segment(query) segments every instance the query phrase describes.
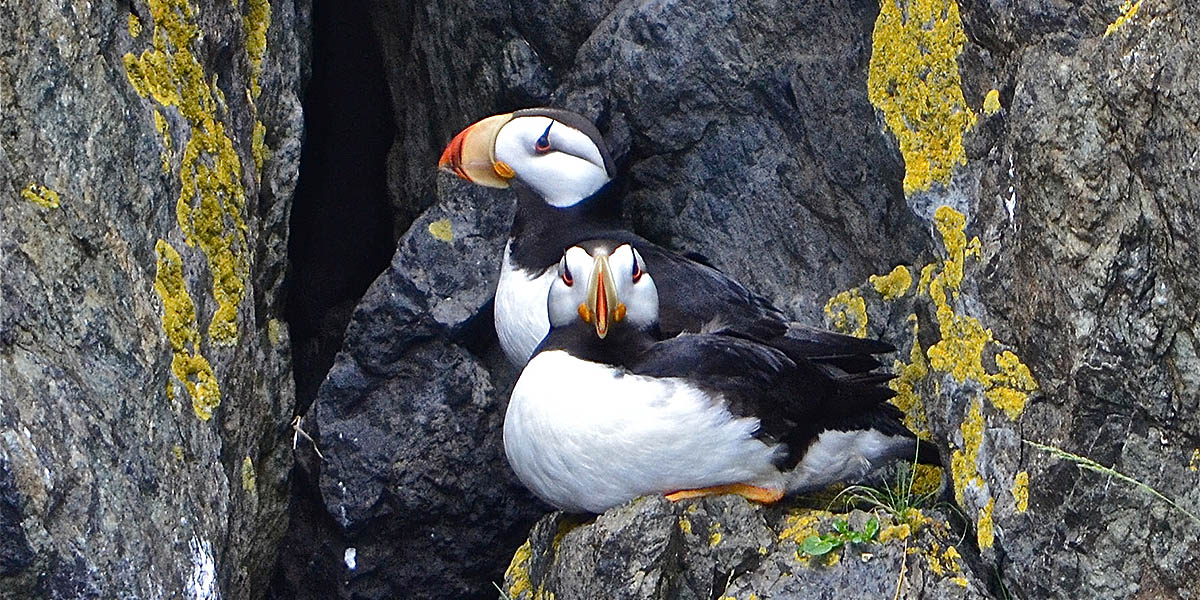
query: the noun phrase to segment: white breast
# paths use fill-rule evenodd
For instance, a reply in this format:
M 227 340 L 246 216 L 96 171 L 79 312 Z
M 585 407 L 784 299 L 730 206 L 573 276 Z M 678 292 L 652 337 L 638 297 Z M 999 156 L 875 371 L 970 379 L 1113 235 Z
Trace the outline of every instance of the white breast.
M 497 334 L 502 348 L 511 362 L 519 367 L 529 360 L 537 346 L 549 331 L 549 321 L 547 309 L 547 301 L 551 284 L 556 276 L 554 268 L 532 277 L 512 262 L 509 242 L 506 246 L 494 304 L 494 317 Z
M 777 449 L 751 437 L 759 425 L 757 419 L 734 418 L 720 402 L 677 378 L 658 379 L 627 374 L 609 366 L 580 360 L 563 351 L 545 351 L 533 358 L 524 370 L 513 391 L 504 426 L 504 445 L 510 463 L 522 482 L 544 500 L 569 512 L 600 512 L 639 496 L 739 482 L 781 489 L 785 483 L 771 461 Z

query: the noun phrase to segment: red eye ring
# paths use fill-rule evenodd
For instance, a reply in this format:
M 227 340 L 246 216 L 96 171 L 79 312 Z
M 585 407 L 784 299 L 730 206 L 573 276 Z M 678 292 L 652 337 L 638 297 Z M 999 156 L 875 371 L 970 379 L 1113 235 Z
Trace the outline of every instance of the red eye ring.
M 634 264 L 634 268 L 632 276 L 632 282 L 636 283 L 640 280 L 644 272 L 641 267 L 639 262 L 635 258 Z
M 570 273 L 568 269 L 564 266 L 560 276 L 563 282 L 569 287 L 573 285 L 573 278 Z

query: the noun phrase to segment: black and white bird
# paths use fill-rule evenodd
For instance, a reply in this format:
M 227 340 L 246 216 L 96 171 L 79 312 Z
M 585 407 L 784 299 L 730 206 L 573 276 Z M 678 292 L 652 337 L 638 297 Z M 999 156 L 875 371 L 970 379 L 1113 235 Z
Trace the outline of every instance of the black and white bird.
M 775 339 L 789 354 L 856 372 L 868 371 L 879 364 L 871 355 L 895 350 L 888 344 L 801 326 L 789 321 L 778 308 L 694 255 L 685 256 L 654 244 L 621 227 L 618 204 L 611 191 L 615 170 L 606 145 L 596 127 L 583 116 L 565 110 L 538 108 L 491 116 L 470 126 L 454 137 L 441 156 L 438 167 L 482 186 L 514 189 L 518 198 L 515 216 L 505 250 L 494 306 L 496 330 L 503 349 L 512 363 L 523 366 L 550 328 L 544 302 L 563 250 L 583 240 L 604 238 L 629 244 L 654 265 L 662 290 L 660 301 L 660 326 L 665 333 L 694 332 L 717 316 L 733 327 L 755 327 L 761 337 Z
M 640 251 L 621 241 L 596 241 L 569 248 L 555 269 L 547 304 L 552 328 L 515 384 L 504 422 L 504 445 L 509 462 L 523 483 L 545 501 L 565 511 L 598 513 L 644 494 L 665 494 L 673 500 L 712 494 L 735 493 L 760 502 L 776 502 L 786 493 L 816 490 L 838 481 L 855 480 L 896 457 L 936 462 L 937 449 L 919 440 L 900 423 L 900 410 L 884 401 L 893 394 L 885 385 L 890 375 L 848 373 L 833 366 L 799 360 L 739 329 L 727 327 L 659 339 L 659 290 Z

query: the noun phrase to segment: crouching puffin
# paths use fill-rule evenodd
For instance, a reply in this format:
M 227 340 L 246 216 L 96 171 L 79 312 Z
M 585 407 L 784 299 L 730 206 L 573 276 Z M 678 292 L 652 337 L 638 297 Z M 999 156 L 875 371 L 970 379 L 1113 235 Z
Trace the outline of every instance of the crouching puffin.
M 568 249 L 555 269 L 547 303 L 551 330 L 523 371 L 514 388 L 506 414 L 503 438 L 507 458 L 522 482 L 545 501 L 565 511 L 598 513 L 644 494 L 664 494 L 671 500 L 732 492 L 759 502 L 775 502 L 787 493 L 817 490 L 837 481 L 858 479 L 891 459 L 917 457 L 924 462 L 937 462 L 937 449 L 918 439 L 900 423 L 900 411 L 884 401 L 893 394 L 884 385 L 889 375 L 847 373 L 834 366 L 798 359 L 736 327 L 717 326 L 660 340 L 659 292 L 640 251 L 627 242 L 589 241 Z
M 538 107 L 489 117 L 466 128 L 454 137 L 441 156 L 439 167 L 471 182 L 488 187 L 514 189 L 518 198 L 515 216 L 505 250 L 494 306 L 496 330 L 502 347 L 513 365 L 524 365 L 550 328 L 544 301 L 551 284 L 557 278 L 555 267 L 564 249 L 585 240 L 603 238 L 629 244 L 654 265 L 662 290 L 659 306 L 659 324 L 664 333 L 695 332 L 716 316 L 734 327 L 751 327 L 794 357 L 831 365 L 852 372 L 866 372 L 880 365 L 871 355 L 895 350 L 888 344 L 801 326 L 788 320 L 778 308 L 694 255 L 685 256 L 656 245 L 620 227 L 618 203 L 611 196 L 614 164 L 599 131 L 589 120 L 573 112 Z

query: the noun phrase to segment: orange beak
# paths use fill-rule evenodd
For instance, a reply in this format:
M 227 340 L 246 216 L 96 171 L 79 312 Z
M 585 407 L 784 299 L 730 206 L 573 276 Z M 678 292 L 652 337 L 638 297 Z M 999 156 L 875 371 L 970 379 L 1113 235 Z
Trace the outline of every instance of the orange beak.
M 624 317 L 626 309 L 617 296 L 615 283 L 608 262 L 606 254 L 600 253 L 595 257 L 591 278 L 589 282 L 587 304 L 580 309 L 581 315 L 585 312 L 582 308 L 586 309 L 594 319 L 594 325 L 597 335 L 601 339 L 605 338 L 612 323 L 620 322 Z
M 467 181 L 487 187 L 500 188 L 510 187 L 508 182 L 514 175 L 513 170 L 503 162 L 495 159 L 495 142 L 501 128 L 512 119 L 512 112 L 489 117 L 470 125 L 454 137 L 443 152 L 438 164 L 439 169 L 454 174 Z

